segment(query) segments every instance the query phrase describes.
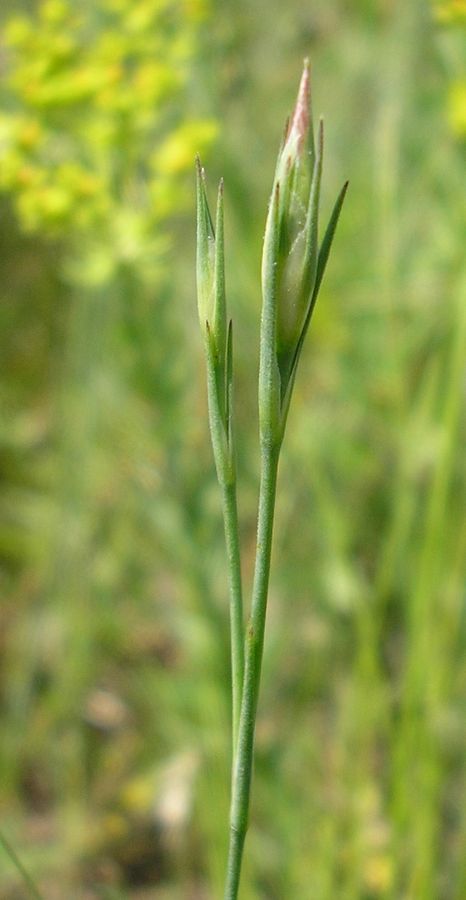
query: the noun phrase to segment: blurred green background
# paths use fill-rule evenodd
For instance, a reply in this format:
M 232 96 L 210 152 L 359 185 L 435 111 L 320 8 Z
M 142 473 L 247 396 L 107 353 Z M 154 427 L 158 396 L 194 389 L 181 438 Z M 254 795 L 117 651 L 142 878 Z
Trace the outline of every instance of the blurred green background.
M 240 514 L 245 578 L 249 586 L 254 553 L 258 466 L 256 397 L 262 232 L 279 139 L 294 98 L 304 55 L 311 57 L 315 114 L 325 115 L 327 136 L 323 215 L 346 177 L 351 187 L 298 379 L 281 465 L 264 677 L 258 725 L 256 775 L 241 900 L 463 900 L 466 895 L 466 618 L 464 612 L 466 517 L 464 366 L 466 344 L 465 183 L 466 101 L 466 5 L 464 0 L 312 0 L 235 0 L 234 5 L 205 0 L 3 0 L 1 8 L 0 219 L 1 306 L 0 525 L 1 829 L 49 899 L 213 900 L 221 896 L 227 832 L 229 764 L 229 684 L 227 596 L 221 515 L 207 428 L 203 357 L 195 304 L 193 157 L 201 152 L 214 194 L 217 177 L 225 175 L 228 298 L 234 320 Z M 0 894 L 7 900 L 28 896 L 9 858 L 0 846 Z

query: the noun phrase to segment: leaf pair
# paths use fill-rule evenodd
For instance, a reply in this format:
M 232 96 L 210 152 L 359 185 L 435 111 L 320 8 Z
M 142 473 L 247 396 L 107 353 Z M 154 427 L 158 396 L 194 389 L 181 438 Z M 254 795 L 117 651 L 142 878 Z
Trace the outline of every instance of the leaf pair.
M 209 410 L 215 459 L 219 478 L 225 483 L 230 482 L 234 475 L 233 431 L 232 418 L 233 370 L 232 351 L 232 320 L 227 322 L 224 263 L 224 223 L 223 180 L 219 183 L 215 229 L 208 204 L 204 169 L 197 158 L 197 281 L 198 309 L 201 328 L 204 333 L 207 371 Z

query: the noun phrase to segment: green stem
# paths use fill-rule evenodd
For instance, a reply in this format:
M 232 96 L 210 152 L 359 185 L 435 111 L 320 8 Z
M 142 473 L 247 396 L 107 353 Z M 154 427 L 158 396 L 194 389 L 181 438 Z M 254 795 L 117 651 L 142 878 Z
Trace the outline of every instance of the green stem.
M 232 422 L 226 421 L 226 414 L 220 399 L 224 392 L 224 385 L 222 371 L 215 358 L 208 333 L 206 340 L 207 383 L 210 433 L 218 481 L 221 490 L 226 547 L 227 551 L 230 606 L 231 661 L 232 683 L 232 724 L 233 746 L 235 748 L 238 732 L 244 665 L 244 630 L 241 567 L 236 492 L 236 479 Z M 231 432 L 228 436 L 228 426 Z
M 29 891 L 31 897 L 35 900 L 43 900 L 43 898 L 36 886 L 32 878 L 15 851 L 3 833 L 4 832 L 0 832 L 0 842 L 3 846 L 5 851 L 10 858 L 13 864 L 22 878 Z
M 244 844 L 247 829 L 253 761 L 255 726 L 263 650 L 270 566 L 279 450 L 279 446 L 268 444 L 262 446 L 256 558 L 251 613 L 247 629 L 245 652 L 245 669 L 236 757 L 235 758 L 230 823 L 230 842 L 224 900 L 237 900 Z
M 231 667 L 232 677 L 232 725 L 233 747 L 237 746 L 244 667 L 244 631 L 241 568 L 236 492 L 236 481 L 221 484 L 225 537 L 227 550 L 230 606 Z

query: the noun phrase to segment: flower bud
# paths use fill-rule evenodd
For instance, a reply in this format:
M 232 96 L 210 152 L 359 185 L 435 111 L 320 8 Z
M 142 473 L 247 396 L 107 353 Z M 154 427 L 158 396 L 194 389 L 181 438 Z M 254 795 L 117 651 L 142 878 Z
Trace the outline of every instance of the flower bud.
M 216 229 L 214 229 L 207 198 L 204 171 L 198 158 L 197 163 L 197 254 L 196 265 L 198 310 L 201 328 L 205 334 L 207 326 L 214 339 L 217 353 L 221 356 L 225 352 L 226 329 L 226 312 L 224 266 L 223 207 L 223 181 L 220 182 L 217 202 Z
M 218 477 L 222 484 L 231 484 L 234 479 L 234 463 L 232 425 L 233 363 L 232 358 L 232 322 L 226 323 L 226 307 L 224 263 L 223 192 L 223 180 L 219 184 L 215 229 L 211 217 L 207 199 L 204 170 L 197 159 L 197 257 L 196 261 L 198 309 L 206 356 L 208 400 L 211 436 Z
M 316 159 L 310 105 L 310 80 L 309 65 L 306 60 L 304 67 L 295 108 L 286 130 L 283 144 L 278 157 L 273 188 L 279 191 L 278 230 L 278 250 L 275 267 L 276 315 L 277 329 L 276 334 L 277 352 L 279 356 L 286 356 L 293 352 L 303 328 L 315 277 L 317 246 L 316 233 L 317 223 L 310 214 L 311 186 L 318 188 L 320 182 L 321 152 Z M 268 290 L 266 282 L 263 289 Z M 264 247 L 264 257 L 267 251 Z
M 263 305 L 261 345 L 261 365 L 263 390 L 260 391 L 260 404 L 264 412 L 263 417 L 269 431 L 277 419 L 276 398 L 279 390 L 280 427 L 283 431 L 297 364 L 322 279 L 346 189 L 346 185 L 337 200 L 320 249 L 318 245 L 318 221 L 323 148 L 323 124 L 321 120 L 315 147 L 311 112 L 309 64 L 306 59 L 293 114 L 287 125 L 277 162 L 264 239 L 262 271 Z

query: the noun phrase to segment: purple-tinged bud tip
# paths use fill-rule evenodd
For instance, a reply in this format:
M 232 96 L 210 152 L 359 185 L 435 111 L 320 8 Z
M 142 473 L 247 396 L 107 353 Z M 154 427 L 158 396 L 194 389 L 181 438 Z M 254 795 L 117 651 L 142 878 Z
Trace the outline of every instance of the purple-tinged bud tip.
M 309 128 L 310 122 L 310 69 L 309 62 L 306 58 L 304 62 L 304 66 L 299 88 L 297 99 L 293 114 L 289 125 L 286 143 L 291 145 L 295 151 L 296 155 L 301 155 Z

